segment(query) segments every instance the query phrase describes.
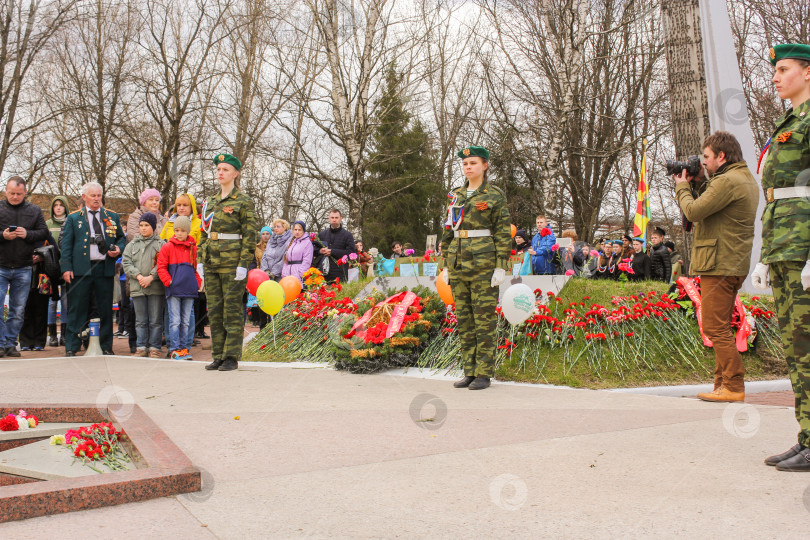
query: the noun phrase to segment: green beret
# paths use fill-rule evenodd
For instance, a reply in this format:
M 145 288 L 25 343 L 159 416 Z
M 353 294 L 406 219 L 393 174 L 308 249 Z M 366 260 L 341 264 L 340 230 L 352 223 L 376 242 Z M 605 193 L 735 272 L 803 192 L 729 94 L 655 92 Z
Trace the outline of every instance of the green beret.
M 462 159 L 469 157 L 475 156 L 480 157 L 488 161 L 489 159 L 489 152 L 486 148 L 477 146 L 470 146 L 465 148 L 458 152 L 458 157 Z
M 238 158 L 234 156 L 229 154 L 221 153 L 216 156 L 213 160 L 214 164 L 217 165 L 221 163 L 226 163 L 232 165 L 237 171 L 241 170 L 242 165 Z
M 777 45 L 770 49 L 769 55 L 771 64 L 775 67 L 779 60 L 786 59 L 797 59 L 810 61 L 810 45 L 802 44 L 780 44 L 782 45 Z

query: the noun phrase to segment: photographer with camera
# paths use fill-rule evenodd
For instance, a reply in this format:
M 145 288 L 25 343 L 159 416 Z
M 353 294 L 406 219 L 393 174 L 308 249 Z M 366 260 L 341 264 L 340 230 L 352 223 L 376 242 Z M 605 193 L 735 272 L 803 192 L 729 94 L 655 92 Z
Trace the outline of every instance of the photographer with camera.
M 716 359 L 714 391 L 697 395 L 701 400 L 717 402 L 744 402 L 744 369 L 730 323 L 737 293 L 748 273 L 754 236 L 754 223 L 759 196 L 758 185 L 743 159 L 740 144 L 731 132 L 717 131 L 703 140 L 703 166 L 690 157 L 690 162 L 667 162 L 668 173 L 673 175 L 678 203 L 686 219 L 694 223 L 691 272 L 701 277 L 702 317 L 704 334 L 712 341 Z
M 66 356 L 74 356 L 82 348 L 79 336 L 88 320 L 91 292 L 95 292 L 95 297 L 100 320 L 100 344 L 104 354 L 112 354 L 112 318 L 113 291 L 116 259 L 121 255 L 126 243 L 118 214 L 102 207 L 103 188 L 98 182 L 89 182 L 81 188 L 84 208 L 67 216 L 61 238 L 61 267 L 64 281 L 69 284 L 68 295 L 67 334 L 65 338 Z

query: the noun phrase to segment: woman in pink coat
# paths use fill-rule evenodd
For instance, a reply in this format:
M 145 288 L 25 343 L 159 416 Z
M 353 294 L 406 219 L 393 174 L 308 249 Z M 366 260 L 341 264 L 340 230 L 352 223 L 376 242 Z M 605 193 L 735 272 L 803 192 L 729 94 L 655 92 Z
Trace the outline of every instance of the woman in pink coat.
M 284 277 L 292 275 L 302 280 L 302 276 L 305 271 L 311 267 L 313 256 L 313 246 L 311 241 L 305 230 L 305 224 L 301 221 L 295 221 L 292 228 L 292 235 L 293 237 L 288 246 L 283 259 L 283 264 L 281 276 Z

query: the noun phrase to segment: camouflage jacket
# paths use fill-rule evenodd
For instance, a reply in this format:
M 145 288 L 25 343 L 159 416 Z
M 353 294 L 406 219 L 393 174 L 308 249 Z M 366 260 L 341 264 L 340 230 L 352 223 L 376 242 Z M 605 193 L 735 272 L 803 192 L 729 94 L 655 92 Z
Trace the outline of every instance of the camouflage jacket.
M 779 188 L 810 185 L 810 99 L 795 109 L 791 110 L 776 122 L 776 128 L 772 136 L 768 156 L 765 162 L 762 174 L 762 185 L 767 198 L 769 188 Z M 763 242 L 760 260 L 765 264 L 781 261 L 801 261 L 810 260 L 810 197 L 798 197 L 767 202 L 763 215 Z
M 510 216 L 505 195 L 501 189 L 485 181 L 473 194 L 467 197 L 467 182 L 449 194 L 457 196 L 456 204 L 464 206 L 463 217 L 458 231 L 489 229 L 492 236 L 469 238 L 455 238 L 452 228 L 445 228 L 441 242 L 441 250 L 450 274 L 450 279 L 475 280 L 490 280 L 496 267 L 506 270 L 511 250 L 511 235 Z
M 253 201 L 245 194 L 234 187 L 230 194 L 221 200 L 221 193 L 209 198 L 203 208 L 203 228 L 196 262 L 205 264 L 205 270 L 223 273 L 233 271 L 240 266 L 248 269 L 253 258 L 256 241 L 257 221 Z M 220 239 L 219 234 L 240 234 L 242 239 Z M 212 212 L 213 216 L 209 224 L 208 217 Z

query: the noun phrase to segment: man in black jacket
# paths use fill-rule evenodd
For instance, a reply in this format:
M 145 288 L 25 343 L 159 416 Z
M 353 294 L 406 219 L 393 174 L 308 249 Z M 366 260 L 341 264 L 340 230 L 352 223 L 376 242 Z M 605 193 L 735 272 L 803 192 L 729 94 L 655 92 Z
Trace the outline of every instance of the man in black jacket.
M 346 282 L 348 277 L 348 270 L 349 266 L 346 264 L 337 264 L 340 259 L 356 251 L 353 235 L 347 230 L 342 227 L 342 213 L 337 209 L 332 209 L 329 213 L 329 219 L 330 227 L 320 232 L 318 236 L 320 241 L 324 246 L 317 251 L 321 257 L 313 266 L 319 267 L 321 260 L 325 257 L 329 259 L 329 272 L 325 275 L 327 282 L 331 283 L 339 278 L 341 282 Z
M 40 208 L 24 200 L 28 190 L 23 177 L 15 176 L 8 180 L 6 188 L 6 199 L 0 202 L 0 265 L 0 309 L 2 309 L 7 289 L 9 293 L 9 313 L 6 321 L 0 312 L 0 356 L 20 357 L 16 347 L 17 337 L 23 322 L 24 311 L 31 283 L 34 245 L 44 241 L 49 232 Z
M 650 236 L 651 244 L 649 251 L 649 255 L 651 259 L 651 274 L 650 279 L 669 283 L 671 279 L 671 258 L 669 252 L 663 242 L 666 232 L 663 228 L 656 227 Z

